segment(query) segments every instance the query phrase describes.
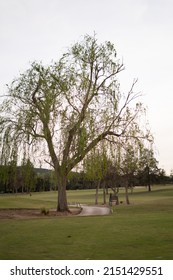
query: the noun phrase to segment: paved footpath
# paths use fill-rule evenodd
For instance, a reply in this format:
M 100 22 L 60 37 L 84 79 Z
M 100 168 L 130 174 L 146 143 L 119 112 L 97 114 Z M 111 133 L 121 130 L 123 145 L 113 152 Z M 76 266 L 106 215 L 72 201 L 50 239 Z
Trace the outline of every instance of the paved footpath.
M 77 216 L 85 216 L 100 215 L 109 215 L 110 213 L 110 207 L 106 206 L 87 206 L 81 205 L 82 209 L 81 213 Z

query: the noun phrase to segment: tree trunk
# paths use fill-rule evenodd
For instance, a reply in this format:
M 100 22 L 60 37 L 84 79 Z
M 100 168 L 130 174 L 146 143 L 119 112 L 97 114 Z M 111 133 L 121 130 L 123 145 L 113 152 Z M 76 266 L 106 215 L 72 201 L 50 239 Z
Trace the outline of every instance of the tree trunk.
M 105 181 L 103 183 L 103 203 L 105 206 L 106 202 L 106 194 Z
M 148 170 L 148 191 L 151 192 L 151 187 L 150 178 L 150 174 Z
M 62 212 L 70 212 L 68 207 L 67 200 L 66 187 L 67 179 L 66 175 L 58 175 L 57 178 L 58 192 L 58 196 L 57 211 Z
M 151 186 L 149 182 L 148 187 L 148 191 L 151 192 Z
M 126 179 L 125 184 L 125 194 L 126 200 L 126 204 L 130 204 L 128 190 L 128 179 Z
M 126 200 L 126 204 L 130 204 L 128 193 L 128 186 L 126 184 L 125 189 L 125 194 Z
M 151 192 L 151 188 L 150 177 L 150 170 L 148 165 L 147 168 L 147 175 L 148 187 L 148 191 Z
M 106 185 L 106 195 L 110 194 L 109 193 L 108 189 L 108 185 Z
M 96 206 L 98 203 L 98 191 L 100 187 L 101 181 L 102 180 L 99 180 L 97 185 L 96 188 L 95 202 Z

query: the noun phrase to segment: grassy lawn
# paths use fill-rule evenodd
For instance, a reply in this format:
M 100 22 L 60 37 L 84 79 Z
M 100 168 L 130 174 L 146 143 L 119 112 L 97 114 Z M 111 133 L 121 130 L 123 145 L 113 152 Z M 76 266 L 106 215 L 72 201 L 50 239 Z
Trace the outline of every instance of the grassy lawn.
M 0 220 L 0 259 L 85 259 L 144 259 L 173 259 L 173 186 L 153 187 L 152 193 L 148 193 L 145 188 L 137 189 L 130 196 L 131 205 L 121 205 L 114 207 L 113 214 L 108 216 L 77 217 L 55 217 L 43 219 L 21 219 L 23 220 L 4 219 Z M 0 195 L 0 207 L 3 208 L 39 208 L 43 207 L 52 208 L 56 207 L 57 192 L 48 192 L 46 193 L 35 193 L 31 196 L 27 195 Z M 90 190 L 68 191 L 68 199 L 69 203 L 77 202 L 89 204 L 94 204 L 94 191 Z M 120 194 L 120 200 L 125 201 L 123 190 Z M 102 201 L 102 196 L 100 191 L 100 204 Z

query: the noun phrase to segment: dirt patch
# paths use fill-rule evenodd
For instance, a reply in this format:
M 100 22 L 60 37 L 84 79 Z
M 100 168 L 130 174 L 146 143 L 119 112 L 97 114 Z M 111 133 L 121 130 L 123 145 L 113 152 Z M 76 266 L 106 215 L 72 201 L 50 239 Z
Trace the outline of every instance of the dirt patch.
M 5 209 L 0 209 L 0 219 L 21 219 L 40 218 L 48 218 L 53 217 L 68 216 L 72 216 L 80 214 L 81 210 L 81 208 L 75 207 L 71 208 L 70 207 L 70 212 L 58 212 L 54 209 L 50 209 L 48 214 L 46 215 L 42 214 L 40 209 L 15 209 L 11 208 Z

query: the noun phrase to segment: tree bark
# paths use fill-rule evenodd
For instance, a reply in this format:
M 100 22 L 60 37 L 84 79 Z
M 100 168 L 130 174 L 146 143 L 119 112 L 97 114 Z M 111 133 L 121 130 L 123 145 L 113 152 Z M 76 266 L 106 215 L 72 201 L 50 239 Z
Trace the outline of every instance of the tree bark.
M 62 212 L 70 212 L 70 211 L 68 207 L 67 198 L 66 190 L 67 176 L 65 175 L 57 175 L 58 194 L 58 200 L 57 207 L 57 211 Z
M 105 206 L 106 202 L 106 194 L 105 181 L 103 183 L 103 203 Z
M 148 191 L 151 192 L 151 188 L 150 177 L 150 173 L 149 166 L 147 172 L 148 170 Z
M 126 179 L 125 182 L 125 194 L 126 200 L 126 204 L 130 204 L 128 192 L 128 179 Z
M 100 187 L 101 181 L 102 180 L 99 180 L 97 185 L 96 188 L 95 202 L 96 206 L 98 203 L 98 191 Z
M 126 204 L 130 204 L 128 193 L 128 186 L 125 186 L 125 194 L 126 200 Z

